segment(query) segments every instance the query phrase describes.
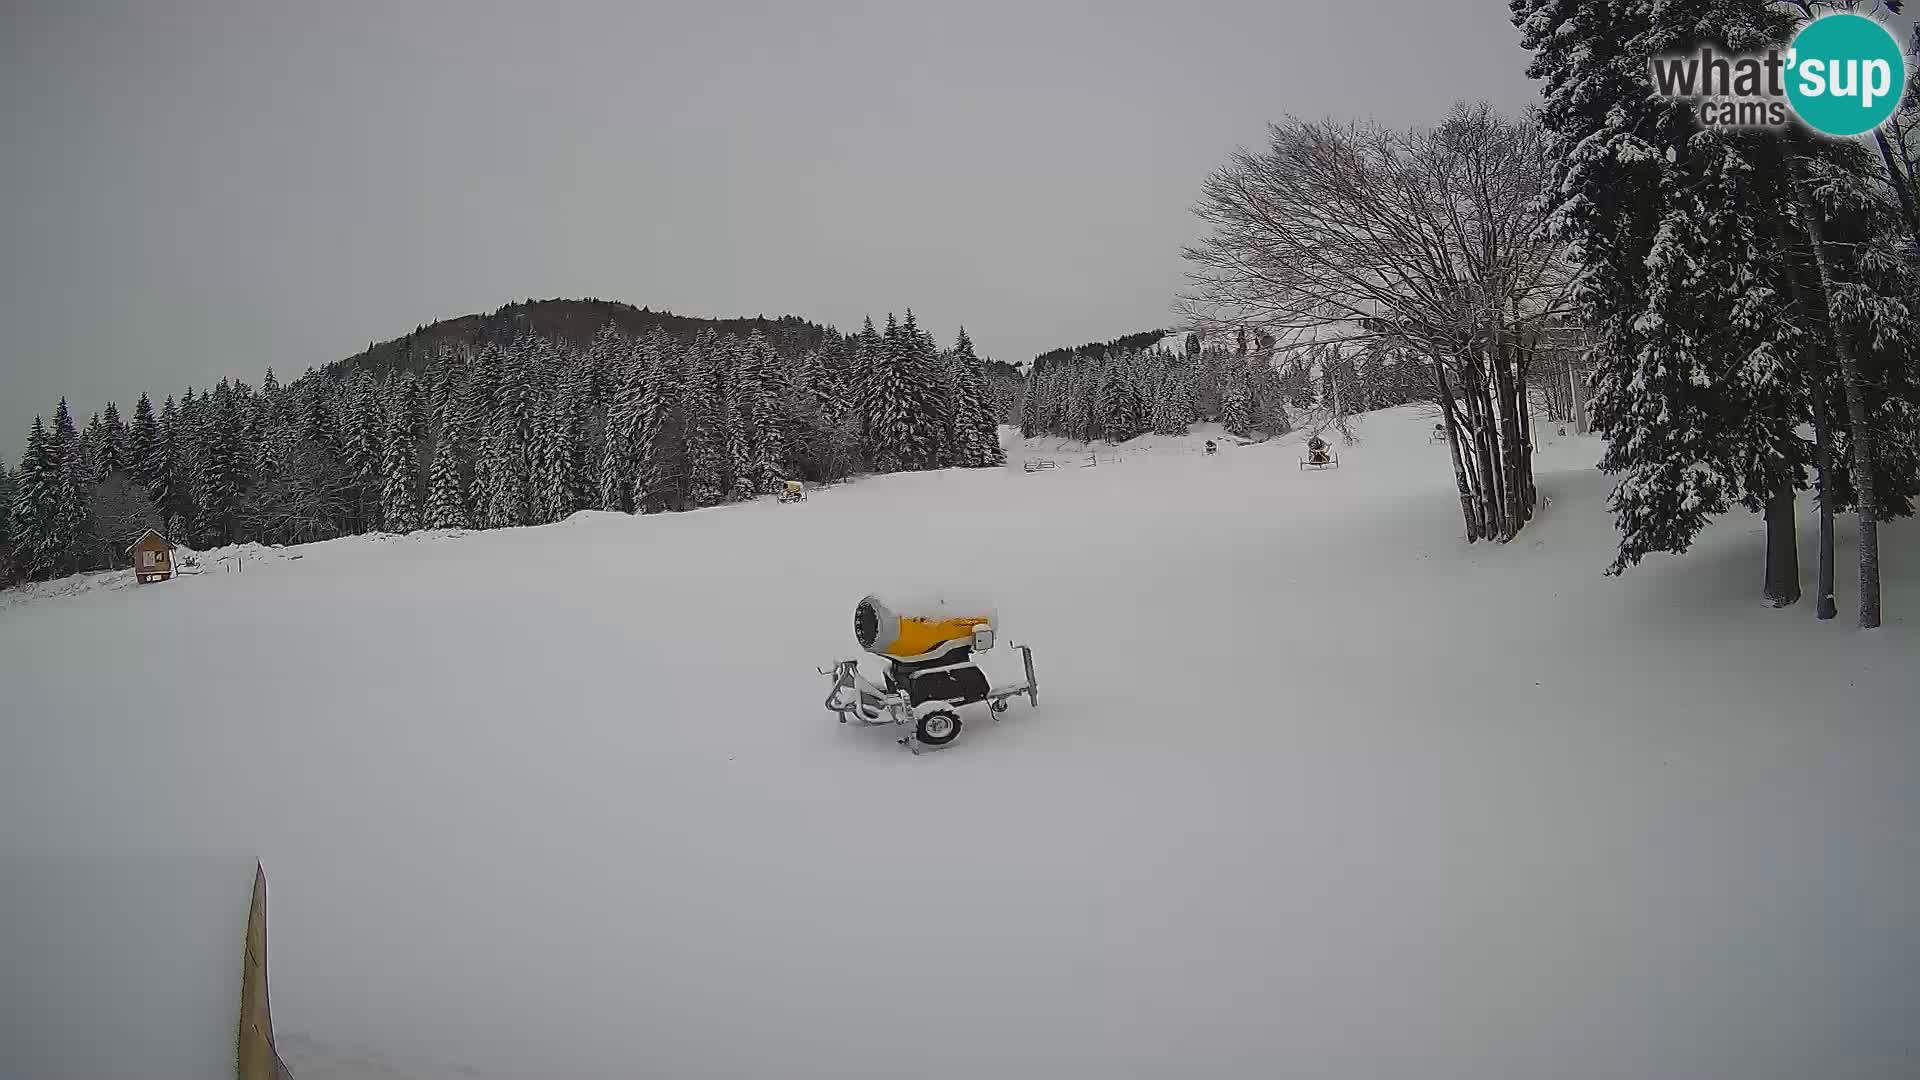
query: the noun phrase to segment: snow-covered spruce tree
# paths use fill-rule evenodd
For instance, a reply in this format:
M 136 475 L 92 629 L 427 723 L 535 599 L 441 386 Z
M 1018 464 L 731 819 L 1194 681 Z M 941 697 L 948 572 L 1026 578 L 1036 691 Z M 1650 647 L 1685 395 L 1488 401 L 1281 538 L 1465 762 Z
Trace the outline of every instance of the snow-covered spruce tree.
M 787 472 L 788 441 L 787 430 L 790 421 L 782 389 L 787 384 L 772 345 L 760 331 L 755 330 L 747 340 L 737 373 L 738 401 L 743 409 L 748 436 L 748 465 L 746 474 L 756 493 L 772 493 L 778 489 Z
M 1168 434 L 1179 435 L 1187 434 L 1191 425 L 1199 421 L 1199 414 L 1194 383 L 1196 370 L 1191 362 L 1175 362 L 1165 378 Z
M 713 506 L 723 501 L 726 493 L 726 442 L 725 419 L 719 402 L 717 367 L 722 361 L 717 340 L 710 335 L 697 339 L 687 352 L 680 398 L 686 460 L 685 497 L 695 507 Z
M 635 508 L 633 487 L 637 454 L 636 439 L 641 397 L 648 372 L 643 369 L 638 342 L 627 342 L 608 358 L 606 378 L 612 395 L 607 411 L 605 431 L 597 476 L 598 505 L 601 509 L 614 512 L 632 512 Z
M 584 445 L 584 421 L 581 402 L 586 392 L 590 371 L 585 366 L 567 363 L 554 391 L 543 407 L 535 428 L 532 467 L 534 519 L 539 522 L 560 521 L 588 505 Z
M 9 586 L 17 579 L 19 572 L 14 552 L 13 504 L 16 488 L 15 475 L 8 466 L 4 454 L 0 454 L 0 589 Z
M 149 500 L 166 521 L 168 534 L 182 542 L 187 541 L 191 523 L 191 493 L 185 475 L 185 466 L 179 446 L 179 433 L 183 425 L 174 398 L 170 396 L 164 400 L 144 469 Z
M 950 360 L 954 374 L 954 464 L 969 468 L 994 467 L 1004 463 L 1004 452 L 1000 444 L 998 423 L 987 402 L 983 363 L 976 355 L 971 341 L 963 327 L 960 331 Z
M 370 373 L 362 367 L 351 376 L 345 389 L 340 411 L 342 442 L 342 457 L 354 481 L 355 532 L 363 532 L 377 527 L 381 466 L 380 438 L 384 424 L 377 387 Z
M 205 398 L 198 430 L 199 436 L 192 483 L 195 506 L 194 520 L 197 526 L 195 542 L 203 548 L 235 543 L 235 526 L 243 478 L 240 459 L 239 413 L 232 387 L 223 379 Z
M 260 482 L 279 476 L 293 458 L 293 428 L 286 411 L 285 393 L 269 367 L 263 380 L 261 393 L 254 405 L 254 412 L 242 450 L 247 458 L 247 470 Z
M 1064 381 L 1065 398 L 1062 414 L 1065 436 L 1076 441 L 1091 441 L 1096 419 L 1091 390 L 1092 381 L 1086 362 L 1077 356 L 1070 361 Z
M 423 521 L 419 491 L 418 430 L 422 421 L 422 410 L 418 386 L 412 376 L 401 376 L 389 381 L 386 436 L 383 441 L 381 516 L 384 530 L 393 533 L 408 533 L 422 527 Z
M 1881 622 L 1878 522 L 1912 513 L 1920 474 L 1920 365 L 1914 359 L 1920 336 L 1911 305 L 1920 288 L 1913 265 L 1900 247 L 1900 209 L 1886 200 L 1875 160 L 1857 144 L 1818 141 L 1797 135 L 1787 140 L 1793 199 L 1804 241 L 1787 240 L 1797 305 L 1810 311 L 1815 357 L 1802 365 L 1811 392 L 1822 503 L 1819 597 L 1823 618 L 1832 614 L 1832 509 L 1852 505 L 1858 519 L 1859 625 L 1876 628 Z
M 87 424 L 81 431 L 80 442 L 82 452 L 81 463 L 81 473 L 88 484 L 98 483 L 104 471 L 100 459 L 105 450 L 106 437 L 104 425 L 99 413 L 91 415 Z
M 717 360 L 713 373 L 718 380 L 714 400 L 718 412 L 723 448 L 722 464 L 723 486 L 729 500 L 751 499 L 755 493 L 745 396 L 742 384 L 743 344 L 737 337 L 728 334 L 717 341 Z
M 94 468 L 101 477 L 129 471 L 126 456 L 126 442 L 127 430 L 118 411 L 116 404 L 110 401 L 105 406 L 102 416 L 102 427 L 95 451 Z
M 873 424 L 878 411 L 876 392 L 879 368 L 883 366 L 886 359 L 887 340 L 876 329 L 871 316 L 866 316 L 860 333 L 851 342 L 851 375 L 849 391 L 860 427 L 864 456 L 878 471 L 888 471 L 878 462 L 877 449 L 873 433 Z
M 143 392 L 136 405 L 133 420 L 129 428 L 127 443 L 124 454 L 129 472 L 137 482 L 150 489 L 153 482 L 148 471 L 152 462 L 153 447 L 157 437 L 157 423 L 149 396 Z
M 500 356 L 499 380 L 489 421 L 481 439 L 473 492 L 482 525 L 491 529 L 527 524 L 532 520 L 531 465 L 532 432 L 540 403 L 538 367 L 546 354 L 543 342 L 523 333 Z
M 83 558 L 81 547 L 89 538 L 91 527 L 89 508 L 92 483 L 88 475 L 82 444 L 66 401 L 62 399 L 57 408 L 49 442 L 49 459 L 55 481 L 54 530 L 52 538 L 56 544 L 56 559 L 63 573 L 79 568 Z
M 904 416 L 896 432 L 899 459 L 907 469 L 939 468 L 943 463 L 945 421 L 942 415 L 945 397 L 942 391 L 935 346 L 919 329 L 912 310 L 908 308 L 900 325 L 898 340 L 898 386 L 907 404 Z
M 1622 535 L 1612 573 L 1619 573 L 1653 551 L 1684 552 L 1706 522 L 1735 503 L 1771 510 L 1777 524 L 1789 523 L 1805 456 L 1794 433 L 1807 413 L 1791 370 L 1796 343 L 1776 264 L 1778 219 L 1786 211 L 1782 169 L 1759 167 L 1778 151 L 1773 135 L 1698 129 L 1688 103 L 1657 97 L 1649 84 L 1649 59 L 1709 39 L 1736 51 L 1756 50 L 1782 39 L 1787 27 L 1768 3 L 1725 0 L 1648 4 L 1573 5 L 1556 0 L 1513 0 L 1514 19 L 1535 59 L 1529 71 L 1547 83 L 1542 119 L 1554 165 L 1549 228 L 1565 241 L 1580 271 L 1575 294 L 1592 338 L 1594 427 L 1609 439 L 1601 468 L 1623 476 L 1611 500 Z M 1779 604 L 1798 596 L 1797 566 L 1776 548 L 1765 590 Z M 1770 531 L 1770 540 L 1793 539 L 1788 525 Z
M 567 442 L 565 413 L 558 396 L 542 403 L 532 431 L 530 488 L 532 499 L 531 519 L 533 523 L 549 523 L 561 520 L 570 511 L 567 507 Z
M 50 450 L 51 438 L 41 417 L 36 416 L 30 429 L 18 474 L 14 476 L 10 521 L 11 533 L 9 539 L 23 576 L 32 579 L 52 576 L 65 542 L 59 535 L 57 520 L 58 481 Z
M 560 400 L 564 464 L 562 489 L 566 515 L 595 505 L 595 489 L 593 465 L 600 453 L 593 416 L 597 409 L 594 397 L 595 374 L 590 366 L 576 363 L 568 366 L 557 387 Z
M 583 355 L 577 358 L 579 399 L 582 403 L 610 400 L 624 380 L 624 370 L 632 360 L 633 342 L 610 320 L 598 329 Z
M 478 434 L 470 493 L 473 503 L 475 525 L 480 528 L 503 528 L 522 524 L 524 516 L 523 486 L 514 475 L 515 461 L 518 455 L 513 447 L 511 437 L 489 422 Z
M 463 432 L 459 426 L 461 413 L 458 408 L 445 408 L 435 443 L 431 465 L 425 526 L 432 529 L 465 529 L 471 526 L 468 504 L 467 482 L 463 465 Z
M 826 422 L 835 423 L 854 409 L 852 386 L 851 340 L 830 333 L 819 350 L 806 354 L 802 366 L 806 379 L 806 389 Z
M 1228 433 L 1244 438 L 1249 437 L 1252 429 L 1252 401 L 1248 369 L 1243 361 L 1236 359 L 1223 372 L 1222 381 L 1220 422 Z
M 657 512 L 679 506 L 685 486 L 686 447 L 682 435 L 680 398 L 687 375 L 687 363 L 678 345 L 658 330 L 641 343 L 638 365 L 642 377 L 634 413 L 631 486 L 634 512 Z
M 942 429 L 936 403 L 937 390 L 932 356 L 923 354 L 924 344 L 910 311 L 904 324 L 890 313 L 870 375 L 867 428 L 871 463 L 881 472 L 932 468 L 938 460 Z
M 954 464 L 955 444 L 954 391 L 951 358 L 942 352 L 931 334 L 916 327 L 917 340 L 915 354 L 924 365 L 922 394 L 923 406 L 931 420 L 932 444 L 925 468 L 944 468 Z M 909 309 L 908 318 L 913 316 Z
M 1032 438 L 1042 430 L 1042 406 L 1045 390 L 1043 383 L 1045 379 L 1038 364 L 1030 365 L 1026 378 L 1020 414 L 1020 432 L 1023 438 Z

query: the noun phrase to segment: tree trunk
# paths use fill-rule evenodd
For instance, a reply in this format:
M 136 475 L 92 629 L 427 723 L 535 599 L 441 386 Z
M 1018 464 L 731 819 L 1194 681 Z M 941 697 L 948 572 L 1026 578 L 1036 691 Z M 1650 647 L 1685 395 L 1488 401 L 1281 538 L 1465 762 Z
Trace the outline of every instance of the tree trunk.
M 1499 478 L 1502 468 L 1498 460 L 1496 438 L 1486 378 L 1482 372 L 1474 371 L 1466 394 L 1472 428 L 1470 432 L 1478 474 L 1483 535 L 1503 542 L 1511 538 L 1502 529 L 1500 514 L 1503 498 Z
M 1846 336 L 1832 308 L 1838 282 L 1832 259 L 1824 242 L 1824 227 L 1815 204 L 1802 158 L 1796 155 L 1790 156 L 1794 185 L 1826 301 L 1834 352 L 1841 365 L 1851 431 L 1850 443 L 1853 458 L 1851 468 L 1857 502 L 1859 582 L 1859 625 L 1864 629 L 1877 628 L 1881 622 L 1881 607 L 1876 508 L 1877 504 L 1872 467 L 1874 454 L 1860 369 Z
M 1896 160 L 1889 141 L 1883 129 L 1875 129 L 1874 137 L 1888 173 L 1889 181 L 1896 193 L 1902 210 L 1903 219 L 1907 226 L 1910 239 L 1920 240 L 1920 214 L 1916 213 L 1914 198 L 1907 175 Z
M 1833 460 L 1831 423 L 1826 402 L 1826 387 L 1816 362 L 1806 365 L 1806 378 L 1812 409 L 1812 424 L 1815 435 L 1816 496 L 1819 513 L 1819 538 L 1817 554 L 1816 617 L 1824 621 L 1836 618 L 1833 510 L 1831 492 Z M 1789 290 L 1804 319 L 1813 319 L 1815 306 L 1803 277 L 1803 269 L 1793 254 L 1797 246 L 1786 221 L 1782 219 L 1778 225 Z
M 1494 379 L 1494 392 L 1499 414 L 1496 435 L 1500 443 L 1500 461 L 1502 488 L 1501 517 L 1503 538 L 1511 539 L 1520 529 L 1520 504 L 1523 497 L 1519 482 L 1519 463 L 1515 456 L 1519 448 L 1509 357 L 1503 353 L 1497 337 L 1489 353 Z
M 1472 543 L 1482 538 L 1478 529 L 1478 516 L 1475 510 L 1469 477 L 1462 455 L 1459 425 L 1454 409 L 1452 392 L 1445 375 L 1443 365 L 1436 354 L 1432 359 L 1434 383 L 1443 415 L 1444 429 L 1454 470 L 1468 542 Z
M 1766 505 L 1765 516 L 1767 539 L 1764 594 L 1776 609 L 1797 603 L 1801 595 L 1795 514 L 1796 495 L 1791 474 L 1783 471 Z
M 1833 464 L 1831 424 L 1821 386 L 1815 385 L 1813 396 L 1813 423 L 1815 435 L 1819 517 L 1816 614 L 1818 619 L 1829 620 L 1837 616 L 1837 607 L 1834 595 L 1835 582 L 1834 519 L 1831 492 L 1831 481 Z
M 1521 456 L 1523 471 L 1522 479 L 1524 493 L 1522 522 L 1530 522 L 1537 505 L 1537 493 L 1533 457 L 1535 444 L 1531 413 L 1523 396 L 1520 417 L 1521 425 L 1522 451 Z
M 1586 412 L 1583 381 L 1579 375 L 1576 364 L 1571 358 L 1568 362 L 1569 390 L 1572 406 L 1572 414 L 1576 435 L 1589 435 L 1589 423 Z

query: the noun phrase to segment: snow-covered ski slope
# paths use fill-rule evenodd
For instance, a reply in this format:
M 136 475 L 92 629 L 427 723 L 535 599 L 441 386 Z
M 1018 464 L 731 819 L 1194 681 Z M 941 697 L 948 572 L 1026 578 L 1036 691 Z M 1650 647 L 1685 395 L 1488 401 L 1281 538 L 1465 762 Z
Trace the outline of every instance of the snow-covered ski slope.
M 1729 516 L 1690 553 L 1603 578 L 1614 544 L 1595 440 L 1554 438 L 1538 458 L 1549 509 L 1511 546 L 1464 545 L 1443 447 L 1426 443 L 1431 421 L 1404 409 L 1368 417 L 1339 471 L 1299 472 L 1299 437 L 1201 455 L 1201 435 L 1095 449 L 1014 440 L 1008 469 L 875 478 L 777 503 L 644 518 L 589 514 L 552 527 L 334 542 L 163 586 L 83 591 L 0 608 L 0 850 L 255 850 L 271 878 L 272 1014 L 297 1077 L 850 1077 L 1885 1078 L 1913 1076 L 1920 1050 L 1920 534 L 1909 521 L 1885 530 L 1888 626 L 1869 635 L 1851 628 L 1851 523 L 1842 522 L 1841 621 L 1761 605 L 1758 521 Z M 882 730 L 839 726 L 824 710 L 818 666 L 854 654 L 850 614 L 864 592 L 948 585 L 994 593 L 1007 637 L 1035 647 L 1041 707 L 970 721 L 953 749 L 914 758 Z

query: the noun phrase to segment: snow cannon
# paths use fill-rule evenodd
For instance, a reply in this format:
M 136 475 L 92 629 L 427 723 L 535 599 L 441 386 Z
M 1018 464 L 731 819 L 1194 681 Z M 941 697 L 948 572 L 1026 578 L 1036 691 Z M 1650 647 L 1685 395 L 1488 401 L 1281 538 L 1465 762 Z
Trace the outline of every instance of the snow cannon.
M 896 662 L 918 663 L 940 658 L 960 650 L 985 651 L 992 648 L 997 613 L 986 603 L 953 603 L 937 597 L 917 600 L 889 600 L 869 594 L 856 605 L 853 623 L 856 640 L 865 651 Z
M 950 745 L 962 727 L 960 706 L 985 702 L 996 722 L 1009 707 L 1010 699 L 1024 694 L 1037 707 L 1037 683 L 1030 647 L 1012 644 L 1021 656 L 1025 680 L 995 686 L 972 655 L 992 649 L 998 631 L 998 616 L 992 604 L 942 595 L 911 599 L 869 595 L 856 604 L 853 626 L 856 641 L 862 649 L 888 663 L 881 684 L 875 684 L 861 673 L 857 659 L 848 659 L 818 670 L 834 680 L 824 705 L 844 722 L 899 725 L 911 733 L 898 740 L 916 754 Z

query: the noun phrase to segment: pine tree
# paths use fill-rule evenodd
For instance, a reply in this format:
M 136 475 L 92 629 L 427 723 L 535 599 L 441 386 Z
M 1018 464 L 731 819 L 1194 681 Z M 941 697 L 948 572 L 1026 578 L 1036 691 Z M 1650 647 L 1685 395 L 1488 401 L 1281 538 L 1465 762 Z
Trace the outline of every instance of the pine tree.
M 773 347 L 759 330 L 755 330 L 746 342 L 743 363 L 739 371 L 740 400 L 744 406 L 749 438 L 747 475 L 756 493 L 776 492 L 787 472 L 787 426 L 789 419 L 780 392 L 783 382 Z
M 439 431 L 436 438 L 430 473 L 426 525 L 430 529 L 465 529 L 471 526 L 467 481 L 463 464 L 464 444 L 462 422 L 463 414 L 456 402 L 449 401 L 443 404 Z
M 1033 438 L 1043 430 L 1043 403 L 1045 391 L 1051 386 L 1043 387 L 1041 375 L 1036 365 L 1030 369 L 1025 379 L 1020 416 L 1020 432 L 1023 438 Z
M 158 433 L 157 424 L 150 399 L 146 393 L 142 393 L 136 405 L 134 419 L 129 429 L 124 455 L 128 470 L 135 480 L 148 489 L 152 488 L 152 478 L 149 471 L 153 458 L 154 448 Z
M 577 404 L 591 373 L 570 367 L 540 417 L 536 428 L 533 455 L 534 520 L 541 522 L 560 521 L 586 506 L 587 502 L 580 421 Z
M 56 484 L 54 531 L 50 538 L 57 562 L 63 572 L 75 568 L 80 558 L 79 546 L 90 530 L 89 497 L 94 481 L 89 477 L 81 440 L 66 402 L 63 398 L 57 407 L 49 444 L 50 460 Z
M 117 473 L 127 472 L 126 447 L 127 429 L 114 402 L 107 402 L 102 415 L 102 430 L 96 452 L 95 468 L 102 477 Z
M 703 341 L 697 340 L 686 356 L 681 397 L 681 409 L 687 459 L 686 496 L 695 507 L 711 506 L 721 502 L 726 491 L 725 466 L 725 430 L 716 388 L 717 343 L 710 337 Z
M 608 358 L 606 378 L 614 395 L 608 409 L 601 456 L 597 476 L 598 506 L 605 511 L 630 513 L 636 508 L 633 487 L 639 450 L 636 445 L 641 403 L 648 373 L 643 362 L 643 350 L 635 343 L 627 343 Z
M 180 441 L 186 422 L 170 395 L 164 401 L 144 468 L 149 500 L 165 521 L 167 534 L 185 543 L 190 537 L 192 518 L 192 499 L 185 472 L 185 463 Z
M 473 495 L 482 525 L 491 529 L 527 524 L 532 520 L 531 473 L 532 432 L 538 406 L 537 367 L 545 352 L 543 343 L 523 334 L 500 356 L 498 385 L 490 418 L 482 433 L 475 471 Z
M 1684 552 L 1707 521 L 1736 504 L 1785 506 L 1788 520 L 1805 455 L 1794 433 L 1806 411 L 1790 371 L 1798 334 L 1788 322 L 1776 252 L 1779 222 L 1789 206 L 1777 137 L 1761 132 L 1698 129 L 1689 103 L 1646 93 L 1648 59 L 1709 37 L 1736 51 L 1758 50 L 1783 39 L 1791 24 L 1762 0 L 1683 0 L 1663 5 L 1573 5 L 1560 0 L 1513 0 L 1514 19 L 1535 57 L 1529 72 L 1547 83 L 1541 118 L 1555 162 L 1552 226 L 1580 264 L 1578 299 L 1593 342 L 1595 428 L 1609 439 L 1600 467 L 1623 477 L 1611 497 L 1622 542 L 1610 572 L 1618 574 L 1652 551 Z
M 887 471 L 880 465 L 873 433 L 875 419 L 880 410 L 877 394 L 878 373 L 886 358 L 887 339 L 881 337 L 869 315 L 864 320 L 862 329 L 852 344 L 852 383 L 850 396 L 858 416 L 862 441 L 868 460 L 876 463 L 875 467 Z
M 999 441 L 998 424 L 987 403 L 983 364 L 975 354 L 972 343 L 963 326 L 960 331 L 951 358 L 955 377 L 954 392 L 955 465 L 972 468 L 999 466 L 1004 462 L 1004 453 Z
M 908 469 L 928 469 L 943 466 L 946 420 L 943 415 L 945 395 L 940 383 L 940 373 L 934 343 L 918 329 L 912 310 L 908 309 L 900 326 L 899 340 L 899 374 L 908 404 L 900 433 L 900 454 Z
M 31 427 L 18 474 L 14 478 L 13 504 L 10 516 L 12 548 L 25 576 L 31 579 L 52 576 L 65 543 L 59 533 L 59 478 L 52 448 L 53 441 L 41 417 L 36 416 Z
M 386 435 L 383 441 L 381 516 L 384 530 L 394 533 L 409 533 L 422 526 L 422 518 L 419 492 L 417 432 L 422 414 L 418 387 L 410 375 L 390 381 Z
M 744 362 L 742 343 L 736 338 L 729 336 L 721 339 L 716 349 L 718 360 L 715 370 L 718 380 L 715 396 L 723 434 L 724 456 L 724 485 L 730 499 L 751 499 L 755 493 L 747 397 L 742 378 Z
M 1100 436 L 1110 442 L 1123 442 L 1136 436 L 1141 431 L 1141 412 L 1137 381 L 1127 353 L 1107 357 L 1102 367 L 1096 396 L 1098 415 L 1097 423 Z
M 678 501 L 684 479 L 676 470 L 685 458 L 685 442 L 669 429 L 671 418 L 687 414 L 681 403 L 688 375 L 688 361 L 664 335 L 656 331 L 644 344 L 641 362 L 643 371 L 639 396 L 634 411 L 633 458 L 635 471 L 632 481 L 635 512 L 656 512 Z
M 201 425 L 201 437 L 193 483 L 198 543 L 210 547 L 236 542 L 236 522 L 244 477 L 241 465 L 240 413 L 236 395 L 229 381 L 222 380 L 206 399 Z
M 16 479 L 6 462 L 4 455 L 0 453 L 0 588 L 10 585 L 15 579 L 18 572 L 14 549 L 13 504 L 16 490 Z
M 1249 374 L 1246 364 L 1237 359 L 1225 370 L 1221 395 L 1221 411 L 1220 422 L 1228 433 L 1244 438 L 1250 435 L 1252 423 L 1252 405 L 1249 382 Z
M 1199 418 L 1193 382 L 1194 372 L 1191 364 L 1181 363 L 1171 370 L 1168 379 L 1169 434 L 1182 435 L 1187 433 L 1191 424 L 1198 422 Z

